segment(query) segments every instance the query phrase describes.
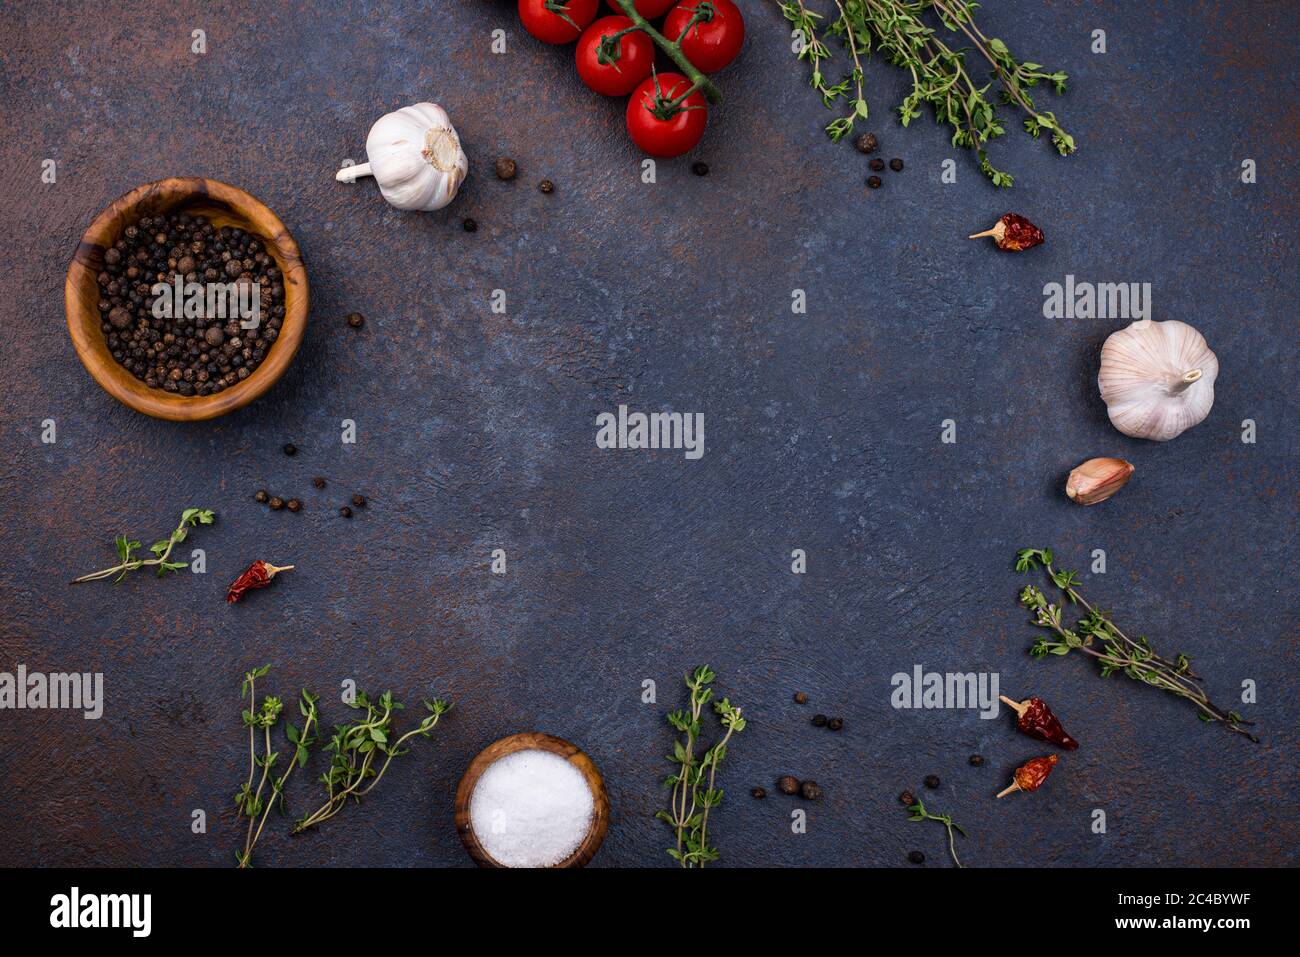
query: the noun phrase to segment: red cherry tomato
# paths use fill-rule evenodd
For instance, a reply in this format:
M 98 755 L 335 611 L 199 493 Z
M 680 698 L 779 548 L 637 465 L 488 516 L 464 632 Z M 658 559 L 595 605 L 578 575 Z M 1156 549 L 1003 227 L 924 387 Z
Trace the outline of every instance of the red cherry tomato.
M 635 0 L 634 5 L 637 12 L 646 19 L 652 20 L 661 16 L 672 7 L 676 0 Z M 608 6 L 621 15 L 624 12 L 616 0 L 606 0 Z
M 634 26 L 632 20 L 622 16 L 608 16 L 595 21 L 583 34 L 576 47 L 576 66 L 581 79 L 592 91 L 609 96 L 626 96 L 642 81 L 650 75 L 653 69 L 655 49 L 653 41 L 641 30 L 625 34 L 612 43 L 602 44 L 602 39 Z
M 670 40 L 675 40 L 688 30 L 681 42 L 682 52 L 695 67 L 706 73 L 716 72 L 731 63 L 739 53 L 744 42 L 745 28 L 743 16 L 733 0 L 708 0 L 708 7 L 697 0 L 682 0 L 670 12 L 664 22 L 663 34 Z M 705 6 L 705 16 L 712 7 L 711 19 L 690 24 L 700 6 Z
M 692 83 L 685 77 L 675 73 L 660 73 L 645 80 L 636 89 L 629 100 L 626 115 L 627 128 L 634 143 L 643 151 L 654 156 L 668 158 L 679 156 L 694 148 L 702 138 L 707 122 L 707 111 L 704 97 L 698 90 L 686 98 L 677 112 L 664 119 L 661 106 L 688 91 Z
M 551 44 L 563 44 L 575 41 L 596 16 L 599 0 L 518 0 L 518 10 L 520 18 L 527 32 L 540 41 Z

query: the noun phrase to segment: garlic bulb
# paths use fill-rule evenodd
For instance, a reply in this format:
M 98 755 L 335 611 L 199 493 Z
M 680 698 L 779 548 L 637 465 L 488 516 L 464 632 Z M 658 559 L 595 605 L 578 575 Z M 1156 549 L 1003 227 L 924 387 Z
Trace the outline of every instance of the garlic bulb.
M 338 171 L 335 178 L 342 182 L 352 182 L 363 176 L 374 176 L 385 199 L 398 209 L 431 211 L 444 207 L 454 198 L 468 171 L 468 160 L 446 111 L 434 103 L 423 102 L 389 113 L 375 122 L 369 132 L 366 145 L 368 163 L 348 166 Z
M 1088 460 L 1071 471 L 1066 484 L 1066 494 L 1072 500 L 1082 505 L 1096 504 L 1112 496 L 1124 486 L 1135 471 L 1135 467 L 1123 459 L 1101 457 Z
M 1158 441 L 1170 440 L 1206 418 L 1213 404 L 1218 361 L 1201 334 L 1191 326 L 1176 320 L 1157 322 L 1144 318 L 1110 335 L 1102 348 L 1098 385 L 1113 425 L 1126 435 Z

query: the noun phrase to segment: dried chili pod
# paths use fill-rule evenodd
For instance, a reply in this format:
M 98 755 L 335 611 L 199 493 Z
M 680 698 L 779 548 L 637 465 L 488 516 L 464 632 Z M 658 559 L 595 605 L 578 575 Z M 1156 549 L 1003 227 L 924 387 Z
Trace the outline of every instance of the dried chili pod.
M 1068 750 L 1077 750 L 1079 743 L 1065 732 L 1060 722 L 1041 698 L 1033 697 L 1021 702 L 1016 702 L 1004 696 L 998 696 L 1001 701 L 1016 712 L 1018 716 L 1018 730 L 1030 736 L 1051 743 L 1057 744 Z
M 228 604 L 239 601 L 248 590 L 266 587 L 278 573 L 294 569 L 294 565 L 284 566 L 275 566 L 261 560 L 253 562 L 245 572 L 240 575 L 230 587 L 227 597 Z
M 991 229 L 969 236 L 970 240 L 987 236 L 993 237 L 999 249 L 1007 251 L 1022 251 L 1043 243 L 1045 239 L 1043 232 L 1029 220 L 1017 214 L 1009 213 L 1001 217 L 997 224 Z
M 1048 756 L 1031 759 L 1015 771 L 1013 784 L 996 795 L 998 799 L 1017 790 L 1029 792 L 1036 790 L 1042 785 L 1059 759 L 1057 755 Z

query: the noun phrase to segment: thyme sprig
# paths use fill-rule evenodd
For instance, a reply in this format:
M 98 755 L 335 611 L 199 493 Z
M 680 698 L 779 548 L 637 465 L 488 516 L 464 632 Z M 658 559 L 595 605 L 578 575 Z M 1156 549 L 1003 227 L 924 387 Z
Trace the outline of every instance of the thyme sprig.
M 1032 572 L 1041 565 L 1050 581 L 1063 592 L 1066 602 L 1078 605 L 1085 614 L 1072 629 L 1063 624 L 1065 603 L 1051 603 L 1041 589 L 1030 584 L 1020 592 L 1019 603 L 1033 613 L 1032 623 L 1054 635 L 1056 640 L 1039 636 L 1029 650 L 1033 657 L 1062 656 L 1076 650 L 1097 660 L 1102 678 L 1118 672 L 1132 679 L 1161 689 L 1193 702 L 1202 721 L 1221 724 L 1257 743 L 1259 739 L 1247 729 L 1254 722 L 1246 721 L 1238 712 L 1221 708 L 1210 701 L 1191 665 L 1191 659 L 1180 653 L 1171 659 L 1159 655 L 1145 636 L 1130 637 L 1115 624 L 1109 613 L 1096 609 L 1083 598 L 1077 589 L 1079 581 L 1074 572 L 1055 569 L 1052 550 L 1026 548 L 1018 551 L 1015 568 L 1020 573 Z
M 311 731 L 318 724 L 317 697 L 304 689 L 300 694 L 299 709 L 305 720 L 302 728 L 286 723 L 285 734 L 292 748 L 287 767 L 279 778 L 271 777 L 271 770 L 279 760 L 279 752 L 272 751 L 271 730 L 280 720 L 284 703 L 276 696 L 266 696 L 259 709 L 256 703 L 256 679 L 267 674 L 271 666 L 265 665 L 245 673 L 240 697 L 249 698 L 249 708 L 242 712 L 243 723 L 249 730 L 249 776 L 235 796 L 236 808 L 249 818 L 243 852 L 236 850 L 237 865 L 242 869 L 251 866 L 252 853 L 273 807 L 283 813 L 285 786 L 294 769 L 305 766 L 311 745 L 316 743 Z M 261 730 L 263 749 L 261 756 L 257 753 L 258 734 Z M 270 795 L 264 801 L 263 792 L 269 779 L 271 786 Z M 255 776 L 258 780 L 256 790 L 252 787 Z
M 826 26 L 826 16 L 810 9 L 804 0 L 775 0 L 800 38 L 797 57 L 810 63 L 812 85 L 830 110 L 842 99 L 849 102 L 849 110 L 826 125 L 826 133 L 836 142 L 851 133 L 857 120 L 868 118 L 869 110 L 863 90 L 862 58 L 875 49 L 892 64 L 910 72 L 913 88 L 896 110 L 904 127 L 922 114 L 922 104 L 929 104 L 937 121 L 953 127 L 952 145 L 975 150 L 981 170 L 996 186 L 1011 187 L 1013 176 L 993 166 L 987 155 L 986 144 L 1006 133 L 988 96 L 995 85 L 999 88 L 996 99 L 1025 113 L 1024 130 L 1036 139 L 1046 131 L 1061 156 L 1076 151 L 1075 143 L 1051 111 L 1039 110 L 1028 90 L 1049 81 L 1057 94 L 1065 93 L 1068 75 L 1060 71 L 1048 72 L 1038 63 L 1017 61 L 1004 41 L 986 36 L 975 22 L 974 11 L 980 6 L 972 0 L 834 0 L 836 13 Z M 975 80 L 966 61 L 967 48 L 950 46 L 943 35 L 923 18 L 930 10 L 947 31 L 960 35 L 990 66 L 987 83 Z M 825 73 L 832 56 L 825 37 L 835 37 L 848 52 L 852 67 L 840 81 L 828 84 Z
M 918 798 L 914 804 L 909 805 L 907 809 L 910 813 L 909 821 L 917 821 L 932 820 L 943 824 L 947 830 L 949 842 L 950 854 L 958 868 L 965 867 L 959 860 L 955 850 L 954 831 L 961 833 L 963 837 L 968 837 L 967 831 L 959 825 L 954 823 L 950 816 L 933 814 L 925 808 L 922 801 Z
M 332 755 L 329 770 L 320 779 L 327 789 L 327 799 L 321 807 L 300 819 L 291 830 L 293 834 L 301 833 L 336 815 L 350 800 L 358 803 L 376 787 L 394 758 L 410 753 L 403 745 L 415 736 L 429 737 L 442 715 L 451 709 L 451 703 L 441 700 L 423 701 L 428 712 L 416 727 L 398 737 L 394 729 L 394 717 L 405 707 L 386 691 L 374 702 L 362 691 L 358 691 L 351 707 L 364 713 L 350 724 L 336 725 L 325 750 Z
M 671 787 L 669 811 L 658 810 L 656 817 L 669 825 L 675 833 L 675 845 L 666 851 L 682 868 L 703 867 L 705 863 L 718 860 L 718 849 L 709 846 L 707 831 L 709 812 L 721 803 L 724 791 L 716 787 L 716 774 L 732 735 L 744 730 L 746 723 L 739 708 L 732 705 L 726 697 L 715 701 L 711 685 L 716 675 L 706 664 L 684 677 L 690 693 L 689 710 L 675 710 L 667 716 L 667 722 L 685 738 L 674 742 L 674 754 L 668 759 L 679 766 L 679 770 L 666 778 L 665 784 Z M 697 758 L 696 751 L 702 732 L 701 714 L 711 701 L 725 732 L 721 740 Z
M 118 565 L 76 578 L 73 584 L 116 577 L 114 583 L 120 582 L 129 572 L 145 567 L 156 567 L 157 577 L 188 567 L 188 563 L 170 561 L 169 557 L 174 547 L 187 538 L 189 528 L 199 525 L 211 525 L 215 519 L 215 512 L 206 509 L 188 508 L 183 511 L 179 525 L 167 539 L 159 540 L 149 547 L 154 557 L 149 559 L 137 557 L 135 553 L 141 546 L 141 542 L 129 539 L 124 535 L 115 536 L 115 544 L 119 560 Z

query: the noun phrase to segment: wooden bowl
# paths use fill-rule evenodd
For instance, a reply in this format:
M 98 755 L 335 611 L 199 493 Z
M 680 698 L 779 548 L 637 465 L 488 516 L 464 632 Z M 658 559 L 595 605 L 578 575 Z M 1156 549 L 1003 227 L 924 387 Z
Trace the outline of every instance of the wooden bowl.
M 569 857 L 552 866 L 558 868 L 573 868 L 586 866 L 601 846 L 607 831 L 609 816 L 609 801 L 601 774 L 589 757 L 572 743 L 545 733 L 520 733 L 503 738 L 488 746 L 474 758 L 460 781 L 455 798 L 455 819 L 457 830 L 468 853 L 482 867 L 499 868 L 504 866 L 491 857 L 479 842 L 470 820 L 470 801 L 479 778 L 493 762 L 507 755 L 525 750 L 544 750 L 565 758 L 581 772 L 593 795 L 593 816 L 589 831 L 584 839 Z
M 110 394 L 133 409 L 157 418 L 181 421 L 210 420 L 247 404 L 266 392 L 285 371 L 297 351 L 305 330 L 309 299 L 306 275 L 298 246 L 280 219 L 266 206 L 242 190 L 216 180 L 188 177 L 164 179 L 135 188 L 109 205 L 86 230 L 69 267 L 65 284 L 65 311 L 70 334 L 79 357 L 94 379 Z M 149 387 L 112 358 L 102 333 L 97 278 L 104 265 L 104 253 L 129 225 L 142 217 L 184 209 L 189 214 L 206 216 L 215 226 L 234 226 L 256 235 L 275 260 L 283 278 L 285 315 L 277 338 L 260 365 L 247 378 L 213 395 L 186 397 Z

